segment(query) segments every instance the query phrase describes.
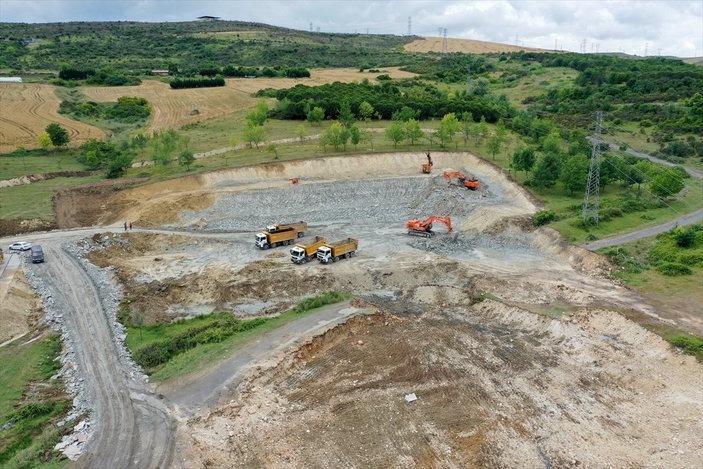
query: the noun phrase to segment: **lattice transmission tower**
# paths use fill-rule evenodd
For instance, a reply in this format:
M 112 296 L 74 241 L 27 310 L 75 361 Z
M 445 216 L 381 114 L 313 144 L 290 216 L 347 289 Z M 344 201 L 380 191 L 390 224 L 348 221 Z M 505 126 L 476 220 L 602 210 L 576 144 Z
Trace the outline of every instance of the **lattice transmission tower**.
M 447 41 L 447 29 L 445 28 L 443 28 L 442 33 L 442 54 L 446 54 L 448 50 Z
M 591 223 L 599 224 L 599 200 L 600 178 L 600 159 L 601 139 L 602 111 L 597 111 L 596 116 L 596 125 L 593 137 L 593 145 L 591 158 L 582 211 L 582 216 L 583 222 L 587 225 Z

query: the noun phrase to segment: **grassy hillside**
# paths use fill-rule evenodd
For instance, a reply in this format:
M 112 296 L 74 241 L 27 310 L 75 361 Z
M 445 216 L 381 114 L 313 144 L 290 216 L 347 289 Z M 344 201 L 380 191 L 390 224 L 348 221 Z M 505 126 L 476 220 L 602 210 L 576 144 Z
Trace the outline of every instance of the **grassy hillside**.
M 84 22 L 37 24 L 0 23 L 0 36 L 10 37 L 10 41 L 0 41 L 0 68 L 19 71 L 44 70 L 56 70 L 63 64 L 84 68 L 110 68 L 119 72 L 143 71 L 159 68 L 196 68 L 213 65 L 283 66 L 325 67 L 399 65 L 407 62 L 409 54 L 401 46 L 417 38 L 404 36 L 312 33 L 254 23 L 235 21 L 144 23 L 130 22 Z

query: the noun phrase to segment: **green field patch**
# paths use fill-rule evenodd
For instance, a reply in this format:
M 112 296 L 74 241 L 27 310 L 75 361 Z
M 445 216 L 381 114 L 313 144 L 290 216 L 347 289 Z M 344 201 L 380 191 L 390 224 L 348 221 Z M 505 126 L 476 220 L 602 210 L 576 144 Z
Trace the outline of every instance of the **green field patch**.
M 0 380 L 3 384 L 0 388 L 0 426 L 7 424 L 9 428 L 2 431 L 0 439 L 0 467 L 17 468 L 53 467 L 65 459 L 52 449 L 66 429 L 59 429 L 54 423 L 69 410 L 71 401 L 63 393 L 60 381 L 49 380 L 61 367 L 56 357 L 61 353 L 61 337 L 55 333 L 31 343 L 21 344 L 19 340 L 0 348 Z
M 214 362 L 229 354 L 249 340 L 313 312 L 324 306 L 346 300 L 351 296 L 345 292 L 330 291 L 302 300 L 292 309 L 277 316 L 246 319 L 235 318 L 230 312 L 218 312 L 189 319 L 182 319 L 169 324 L 162 324 L 139 326 L 129 326 L 126 344 L 135 359 L 155 381 L 161 381 L 192 372 Z
M 87 169 L 75 159 L 75 149 L 63 150 L 52 152 L 38 149 L 36 150 L 18 150 L 12 153 L 0 155 L 0 180 L 6 180 L 28 175 L 35 175 L 47 173 L 67 171 L 82 171 Z
M 4 188 L 0 188 L 0 219 L 32 219 L 36 218 L 48 221 L 54 221 L 53 204 L 52 200 L 57 190 L 63 188 L 83 184 L 97 182 L 103 178 L 99 175 L 71 178 L 65 177 L 52 179 L 29 184 Z

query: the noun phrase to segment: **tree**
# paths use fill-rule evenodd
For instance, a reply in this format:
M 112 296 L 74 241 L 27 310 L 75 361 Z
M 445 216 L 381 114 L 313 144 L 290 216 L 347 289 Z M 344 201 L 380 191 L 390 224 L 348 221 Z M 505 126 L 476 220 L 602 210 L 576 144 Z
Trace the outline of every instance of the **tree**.
M 60 147 L 64 146 L 68 144 L 70 139 L 68 133 L 65 128 L 56 123 L 51 123 L 46 127 L 45 131 L 49 136 L 51 140 L 52 145 L 56 147 Z
M 685 184 L 683 179 L 670 170 L 666 169 L 662 169 L 652 177 L 649 183 L 649 190 L 655 195 L 664 198 L 676 195 L 684 188 Z
M 245 139 L 249 144 L 250 148 L 252 145 L 258 148 L 260 144 L 266 140 L 266 134 L 265 130 L 263 126 L 255 125 L 250 125 L 248 124 L 245 130 Z
M 306 125 L 301 124 L 296 127 L 296 134 L 299 139 L 299 143 L 303 143 L 307 134 L 307 130 L 305 126 Z
M 239 143 L 238 138 L 234 135 L 232 135 L 229 140 L 230 146 L 233 148 L 231 149 L 235 149 Z
M 141 156 L 143 159 L 145 149 L 149 139 L 146 135 L 142 133 L 138 133 L 132 137 L 130 143 L 132 148 L 136 148 L 140 150 Z
M 356 149 L 358 144 L 360 143 L 362 138 L 362 134 L 360 130 L 356 125 L 352 125 L 349 129 L 350 139 L 351 144 L 353 144 L 355 149 Z
M 262 126 L 266 123 L 268 116 L 268 107 L 266 101 L 262 99 L 258 102 L 255 110 L 248 114 L 247 114 L 246 118 L 247 124 L 258 126 Z
M 525 176 L 532 169 L 535 163 L 536 159 L 535 153 L 533 148 L 529 147 L 523 147 L 516 150 L 513 156 L 512 165 L 511 165 L 516 171 L 521 170 L 525 171 Z
M 464 139 L 465 146 L 467 145 L 471 130 L 471 126 L 473 122 L 473 117 L 471 113 L 467 112 L 463 112 L 460 117 L 461 127 L 460 131 Z
M 189 150 L 184 150 L 179 154 L 178 158 L 178 162 L 180 166 L 186 166 L 188 171 L 189 171 L 191 166 L 195 160 L 195 158 L 193 152 Z
M 396 121 L 405 122 L 411 119 L 417 119 L 420 113 L 407 106 L 403 106 L 400 110 L 393 112 L 392 116 L 392 120 Z
M 373 118 L 375 111 L 374 107 L 369 103 L 367 101 L 363 101 L 359 106 L 359 112 L 361 119 L 366 122 L 368 122 Z
M 554 186 L 559 177 L 560 173 L 559 160 L 557 156 L 552 153 L 547 153 L 539 160 L 531 179 L 532 183 L 535 187 L 546 188 Z
M 497 133 L 493 133 L 489 138 L 487 142 L 487 146 L 488 150 L 491 155 L 493 160 L 495 160 L 495 155 L 500 152 L 503 144 L 502 140 Z
M 350 131 L 344 127 L 340 122 L 334 122 L 324 133 L 321 139 L 321 143 L 324 145 L 328 144 L 333 146 L 336 151 L 340 145 L 345 146 L 349 139 L 350 135 Z
M 397 144 L 401 142 L 405 137 L 405 127 L 402 121 L 393 121 L 387 129 L 386 127 L 385 133 L 386 137 L 390 140 L 394 142 L 394 148 L 397 148 Z
M 351 111 L 350 105 L 348 101 L 344 100 L 340 105 L 339 116 L 338 120 L 344 127 L 348 128 L 354 123 L 355 119 L 354 115 Z
M 42 148 L 46 150 L 47 149 L 52 145 L 52 141 L 51 138 L 47 132 L 43 132 L 37 136 L 37 142 Z
M 409 119 L 405 124 L 405 138 L 410 140 L 411 144 L 414 145 L 416 140 L 421 139 L 424 135 L 419 122 L 414 119 Z
M 637 184 L 637 196 L 639 199 L 641 192 L 641 185 L 645 180 L 645 175 L 640 169 L 635 166 L 629 166 L 626 172 L 627 177 L 625 181 L 627 185 L 633 184 Z
M 438 131 L 439 136 L 442 141 L 442 145 L 444 146 L 445 140 L 449 142 L 453 141 L 453 136 L 459 131 L 460 127 L 460 123 L 456 117 L 455 113 L 449 113 L 444 115 L 441 121 L 439 126 Z
M 274 154 L 274 158 L 277 159 L 279 158 L 278 153 L 278 148 L 276 144 L 275 143 L 271 143 L 266 147 L 267 151 L 268 151 Z
M 324 120 L 325 116 L 325 112 L 323 108 L 315 106 L 306 113 L 306 117 L 307 121 L 314 125 L 318 125 Z
M 473 132 L 475 139 L 476 145 L 480 145 L 484 139 L 488 134 L 488 125 L 484 117 L 482 115 L 480 122 L 474 124 L 473 128 Z
M 589 160 L 584 154 L 577 154 L 569 157 L 563 164 L 560 171 L 560 181 L 563 185 L 565 189 L 569 190 L 571 196 L 575 191 L 580 191 L 585 189 L 588 176 L 589 166 Z

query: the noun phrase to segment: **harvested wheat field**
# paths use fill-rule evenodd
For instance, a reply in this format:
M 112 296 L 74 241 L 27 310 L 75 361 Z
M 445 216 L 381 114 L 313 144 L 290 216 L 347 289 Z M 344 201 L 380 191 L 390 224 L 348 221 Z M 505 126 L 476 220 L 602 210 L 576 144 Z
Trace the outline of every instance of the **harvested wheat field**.
M 160 81 L 146 80 L 141 85 L 121 87 L 87 87 L 82 90 L 87 99 L 99 102 L 113 102 L 123 96 L 136 96 L 145 98 L 150 102 L 153 108 L 153 114 L 147 130 L 152 131 L 176 128 L 186 124 L 216 117 L 249 107 L 256 101 L 249 95 L 228 87 L 172 90 L 169 85 Z
M 153 80 L 148 80 L 137 86 L 119 87 L 84 87 L 83 92 L 87 99 L 100 102 L 115 101 L 122 96 L 138 96 L 146 99 L 153 105 L 153 114 L 148 131 L 176 128 L 186 124 L 214 118 L 252 106 L 256 101 L 251 95 L 262 89 L 269 88 L 279 89 L 292 87 L 298 84 L 304 84 L 313 86 L 337 81 L 346 82 L 360 81 L 364 78 L 375 78 L 381 74 L 387 74 L 394 78 L 412 77 L 414 74 L 394 68 L 383 69 L 380 73 L 360 73 L 357 69 L 349 68 L 312 70 L 310 78 L 299 79 L 279 78 L 262 78 L 252 79 L 242 78 L 226 79 L 226 87 L 172 90 L 168 84 Z
M 9 152 L 20 146 L 29 147 L 37 147 L 37 137 L 50 123 L 55 122 L 66 128 L 69 133 L 72 142 L 81 142 L 91 138 L 103 138 L 105 134 L 98 128 L 66 118 L 58 113 L 60 101 L 55 92 L 55 87 L 51 85 L 30 83 L 2 83 L 0 87 L 0 152 Z
M 490 42 L 467 39 L 446 38 L 447 45 L 446 52 L 474 53 L 478 54 L 485 53 L 515 52 L 522 51 L 549 52 L 543 49 L 519 46 Z M 404 45 L 404 50 L 412 52 L 443 52 L 443 38 L 437 37 L 423 37 L 423 38 Z

